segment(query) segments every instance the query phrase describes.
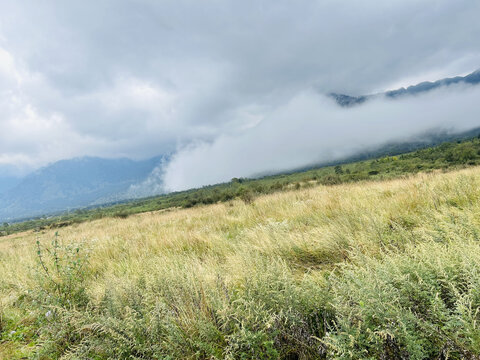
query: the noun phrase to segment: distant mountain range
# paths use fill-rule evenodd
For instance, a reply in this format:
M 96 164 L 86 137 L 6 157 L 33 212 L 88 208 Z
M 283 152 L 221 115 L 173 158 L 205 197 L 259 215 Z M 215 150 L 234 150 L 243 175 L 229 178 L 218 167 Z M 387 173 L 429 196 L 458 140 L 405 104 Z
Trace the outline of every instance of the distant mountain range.
M 157 180 L 161 178 L 162 164 L 167 161 L 167 157 L 159 156 L 143 161 L 136 161 L 128 159 L 105 159 L 93 157 L 85 157 L 59 161 L 36 171 L 22 178 L 9 174 L 9 170 L 0 168 L 0 222 L 31 218 L 37 216 L 59 213 L 65 211 L 153 195 L 161 192 L 161 187 Z M 384 96 L 392 99 L 427 92 L 437 88 L 458 84 L 466 84 L 475 85 L 480 83 L 480 69 L 466 76 L 449 78 L 433 82 L 425 82 L 412 86 L 373 95 L 355 96 L 334 93 L 329 94 L 341 107 L 349 107 L 361 104 L 373 98 Z M 460 134 L 442 131 L 433 132 L 401 143 L 393 143 L 349 157 L 346 161 L 360 160 L 376 156 L 406 152 L 448 141 L 462 139 L 478 135 L 480 129 L 475 129 Z
M 333 93 L 327 94 L 337 102 L 337 104 L 343 107 L 349 107 L 362 104 L 371 99 L 380 97 L 395 98 L 411 95 L 415 95 L 433 90 L 441 87 L 445 87 L 456 84 L 464 84 L 475 85 L 480 84 L 480 69 L 472 73 L 463 77 L 459 76 L 451 78 L 447 78 L 432 82 L 423 82 L 406 88 L 402 88 L 381 93 L 369 95 L 356 96 L 352 96 L 344 94 Z
M 146 180 L 155 168 L 162 163 L 162 156 L 142 161 L 135 161 L 128 159 L 105 159 L 93 157 L 85 157 L 59 161 L 48 166 L 42 168 L 21 179 L 5 177 L 0 180 L 0 222 L 52 213 L 109 202 L 124 200 L 130 192 L 131 187 Z
M 0 196 L 17 185 L 21 182 L 21 178 L 17 177 L 9 176 L 4 176 L 0 175 Z

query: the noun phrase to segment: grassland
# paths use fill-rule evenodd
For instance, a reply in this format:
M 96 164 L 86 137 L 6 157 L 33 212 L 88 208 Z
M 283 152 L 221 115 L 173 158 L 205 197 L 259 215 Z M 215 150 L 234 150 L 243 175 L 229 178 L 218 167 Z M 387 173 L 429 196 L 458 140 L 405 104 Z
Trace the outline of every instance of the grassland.
M 460 141 L 448 142 L 441 145 L 394 156 L 390 156 L 332 166 L 327 166 L 289 173 L 253 179 L 233 179 L 229 182 L 186 191 L 173 193 L 122 203 L 88 209 L 82 209 L 53 216 L 46 216 L 26 221 L 0 225 L 0 236 L 30 230 L 43 230 L 49 228 L 60 228 L 77 223 L 108 217 L 125 218 L 134 214 L 174 208 L 187 208 L 230 201 L 234 199 L 241 199 L 248 203 L 258 196 L 310 186 L 317 184 L 330 185 L 370 180 L 385 180 L 405 175 L 442 169 L 452 170 L 470 166 L 480 165 L 480 137 Z
M 255 197 L 250 201 L 233 200 L 190 208 L 165 210 L 132 215 L 127 218 L 109 217 L 63 227 L 56 237 L 54 228 L 0 237 L 0 358 L 5 359 L 328 359 L 479 359 L 480 352 L 480 167 L 447 172 L 439 170 L 390 180 L 327 185 L 317 184 Z

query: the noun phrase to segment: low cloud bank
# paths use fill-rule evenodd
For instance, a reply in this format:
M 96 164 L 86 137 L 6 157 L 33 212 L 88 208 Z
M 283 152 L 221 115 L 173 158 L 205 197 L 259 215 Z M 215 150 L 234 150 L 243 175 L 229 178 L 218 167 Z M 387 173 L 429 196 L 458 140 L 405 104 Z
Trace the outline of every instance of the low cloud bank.
M 480 87 L 462 86 L 452 86 L 447 89 L 442 89 L 422 95 L 393 100 L 389 99 L 378 99 L 354 108 L 340 108 L 330 99 L 311 90 L 299 93 L 286 103 L 274 109 L 248 114 L 252 117 L 258 119 L 257 123 L 239 133 L 221 135 L 211 142 L 202 142 L 180 149 L 163 169 L 161 178 L 156 178 L 161 181 L 164 192 L 177 191 L 227 181 L 234 177 L 250 177 L 262 174 L 289 170 L 314 164 L 342 159 L 368 149 L 374 148 L 393 141 L 405 141 L 432 130 L 444 130 L 454 132 L 464 131 L 480 126 L 480 119 L 478 103 L 480 96 Z

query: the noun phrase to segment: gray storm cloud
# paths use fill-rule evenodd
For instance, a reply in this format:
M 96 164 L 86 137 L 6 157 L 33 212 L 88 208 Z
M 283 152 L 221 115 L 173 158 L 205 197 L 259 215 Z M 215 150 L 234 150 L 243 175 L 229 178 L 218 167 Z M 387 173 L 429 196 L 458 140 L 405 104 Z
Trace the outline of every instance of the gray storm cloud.
M 204 185 L 228 181 L 234 177 L 249 177 L 268 172 L 276 172 L 334 160 L 338 160 L 364 150 L 374 148 L 390 142 L 407 140 L 431 130 L 462 131 L 480 126 L 479 107 L 480 87 L 454 86 L 419 96 L 413 96 L 399 100 L 379 99 L 354 108 L 340 108 L 329 99 L 312 91 L 302 92 L 284 105 L 266 114 L 261 122 L 240 135 L 221 136 L 211 143 L 202 143 L 180 150 L 166 167 L 163 177 L 165 191 L 183 190 Z
M 398 114 L 408 114 L 397 105 L 376 103 L 357 110 L 341 111 L 313 91 L 365 94 L 418 82 L 467 73 L 480 66 L 480 2 L 476 0 L 402 0 L 380 1 L 279 0 L 211 1 L 181 0 L 113 0 L 68 2 L 57 0 L 33 1 L 0 1 L 0 172 L 7 167 L 33 169 L 53 161 L 79 156 L 144 158 L 179 151 L 165 179 L 172 189 L 227 177 L 280 169 L 345 153 L 370 141 L 380 142 L 383 126 L 378 124 L 378 136 L 365 136 L 360 144 L 353 123 L 367 122 L 363 129 L 371 128 L 369 111 L 385 112 L 384 127 L 390 127 L 390 118 L 412 128 L 412 133 L 425 129 L 424 123 L 401 119 Z M 187 158 L 203 159 L 203 153 L 217 160 L 218 166 L 238 162 L 238 171 L 233 175 L 229 166 L 219 172 L 192 175 L 186 168 Z M 256 154 L 262 141 L 269 156 Z M 283 154 L 283 159 L 274 160 L 274 153 Z M 216 149 L 229 152 L 212 155 Z M 387 109 L 394 109 L 395 114 L 387 115 Z M 246 165 L 246 157 L 251 157 L 251 165 Z M 320 148 L 313 140 L 326 144 Z M 327 144 L 340 147 L 327 149 Z

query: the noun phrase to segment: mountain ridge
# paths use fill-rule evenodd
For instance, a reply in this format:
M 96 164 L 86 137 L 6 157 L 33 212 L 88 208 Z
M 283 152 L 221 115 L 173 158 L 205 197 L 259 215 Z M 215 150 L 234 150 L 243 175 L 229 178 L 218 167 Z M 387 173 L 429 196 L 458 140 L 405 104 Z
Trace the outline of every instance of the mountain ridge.
M 436 81 L 426 81 L 406 87 L 402 87 L 398 89 L 386 91 L 374 94 L 354 96 L 346 94 L 332 92 L 327 95 L 334 99 L 339 106 L 346 107 L 350 107 L 362 104 L 372 99 L 381 97 L 392 98 L 396 98 L 423 93 L 442 87 L 446 87 L 457 84 L 462 84 L 476 85 L 480 84 L 480 69 L 479 69 L 465 76 L 459 76 L 441 79 Z
M 115 159 L 105 159 L 97 157 L 82 157 L 59 161 L 41 168 L 26 176 L 15 186 L 0 195 L 0 220 L 4 221 L 29 216 L 34 216 L 88 206 L 103 200 L 107 202 L 123 198 L 131 186 L 145 180 L 150 175 L 154 168 L 160 164 L 163 159 L 162 155 L 145 160 L 137 161 L 125 158 Z
M 162 189 L 150 187 L 157 184 L 150 177 L 157 179 L 163 164 L 169 157 L 161 155 L 149 159 L 137 161 L 126 158 L 108 159 L 90 156 L 61 160 L 43 167 L 26 176 L 21 179 L 5 173 L 0 179 L 0 222 L 24 219 L 110 203 L 160 194 Z M 463 83 L 473 85 L 480 84 L 480 69 L 467 75 L 443 79 L 432 82 L 423 82 L 407 87 L 372 95 L 358 96 L 332 93 L 328 94 L 342 107 L 349 107 L 361 104 L 373 98 L 383 96 L 392 99 L 427 92 L 440 87 Z M 479 130 L 475 129 L 463 133 L 447 131 L 433 132 L 401 142 L 385 144 L 377 149 L 369 149 L 340 161 L 336 161 L 335 164 L 347 161 L 366 159 L 383 154 L 398 154 L 449 141 L 476 136 Z M 294 169 L 290 172 L 321 166 L 333 165 L 325 163 Z M 160 170 L 156 175 L 154 169 Z

